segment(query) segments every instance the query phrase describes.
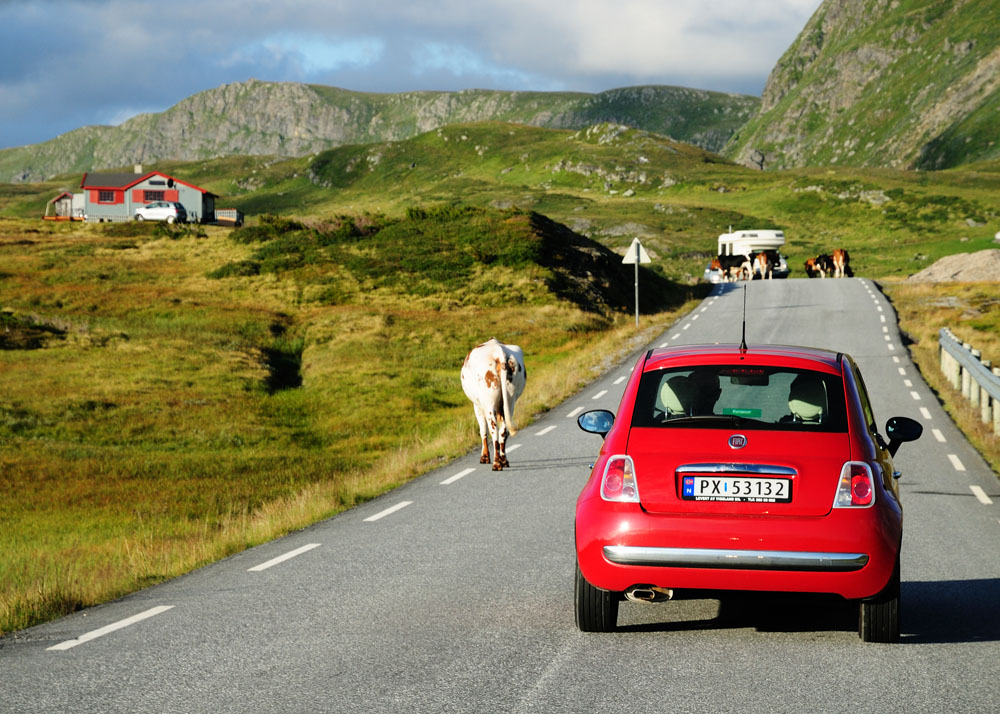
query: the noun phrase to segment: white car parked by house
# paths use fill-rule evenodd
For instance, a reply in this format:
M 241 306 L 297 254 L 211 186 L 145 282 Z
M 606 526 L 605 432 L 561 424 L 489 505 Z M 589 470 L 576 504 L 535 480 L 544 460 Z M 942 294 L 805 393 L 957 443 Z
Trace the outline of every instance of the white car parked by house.
M 134 213 L 134 219 L 137 221 L 152 220 L 159 221 L 165 221 L 168 223 L 180 222 L 182 223 L 187 221 L 187 212 L 183 205 L 177 202 L 163 201 L 157 201 L 137 208 Z

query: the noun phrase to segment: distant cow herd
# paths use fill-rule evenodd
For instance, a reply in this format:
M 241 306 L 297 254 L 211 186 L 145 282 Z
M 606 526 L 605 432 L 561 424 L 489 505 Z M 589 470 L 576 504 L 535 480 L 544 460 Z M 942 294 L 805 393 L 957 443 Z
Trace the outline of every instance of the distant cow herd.
M 844 249 L 835 249 L 831 255 L 821 254 L 814 258 L 807 259 L 804 265 L 807 276 L 811 278 L 818 276 L 824 279 L 828 274 L 832 277 L 853 277 L 848 251 Z
M 750 255 L 728 255 L 720 254 L 710 263 L 710 268 L 714 270 L 720 270 L 726 281 L 747 280 L 762 278 L 771 279 L 774 271 L 779 265 L 779 255 L 777 250 L 766 250 Z
M 750 255 L 728 255 L 720 254 L 710 262 L 710 269 L 720 271 L 724 281 L 731 281 L 761 279 L 772 279 L 774 270 L 779 266 L 779 256 L 777 250 L 766 250 Z M 821 254 L 814 258 L 807 259 L 804 264 L 805 272 L 808 277 L 853 277 L 848 250 L 843 249 L 835 249 L 832 254 Z

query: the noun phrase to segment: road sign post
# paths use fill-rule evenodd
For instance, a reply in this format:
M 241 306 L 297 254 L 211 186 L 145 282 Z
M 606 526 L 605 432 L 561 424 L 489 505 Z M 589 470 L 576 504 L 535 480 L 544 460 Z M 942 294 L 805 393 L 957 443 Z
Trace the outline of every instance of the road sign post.
M 650 263 L 651 259 L 642 246 L 637 236 L 633 241 L 626 253 L 623 259 L 623 264 L 634 264 L 635 306 L 635 324 L 637 328 L 639 324 L 639 267 L 640 263 Z

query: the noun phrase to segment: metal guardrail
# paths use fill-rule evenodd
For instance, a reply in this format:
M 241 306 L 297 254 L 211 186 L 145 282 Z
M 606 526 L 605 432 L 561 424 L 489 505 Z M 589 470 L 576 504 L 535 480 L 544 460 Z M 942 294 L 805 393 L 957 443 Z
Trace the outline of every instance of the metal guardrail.
M 940 365 L 942 372 L 951 385 L 967 399 L 971 407 L 980 409 L 982 423 L 992 423 L 994 434 L 1000 436 L 1000 368 L 993 368 L 991 362 L 981 360 L 981 352 L 972 348 L 970 344 L 961 342 L 948 328 L 943 328 L 939 331 Z

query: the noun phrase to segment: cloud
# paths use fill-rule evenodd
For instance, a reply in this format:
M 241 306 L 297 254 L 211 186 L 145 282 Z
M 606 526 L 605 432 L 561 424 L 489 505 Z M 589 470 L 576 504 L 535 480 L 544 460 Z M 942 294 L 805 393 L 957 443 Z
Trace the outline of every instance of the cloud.
M 466 88 L 597 91 L 619 86 L 652 83 L 759 94 L 770 70 L 821 0 L 581 0 L 381 0 L 373 3 L 359 0 L 217 0 L 176 0 L 168 5 L 130 0 L 0 0 L 0 147 L 42 141 L 83 124 L 116 122 L 133 110 L 160 111 L 197 92 L 248 78 L 330 84 L 360 91 L 458 90 Z

